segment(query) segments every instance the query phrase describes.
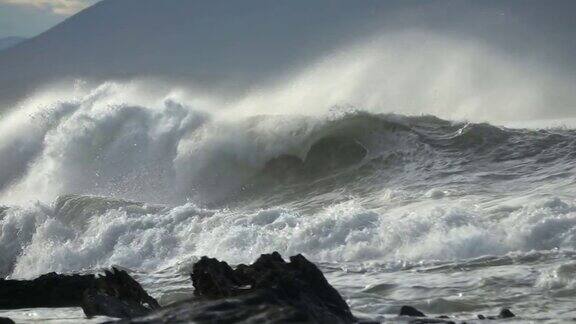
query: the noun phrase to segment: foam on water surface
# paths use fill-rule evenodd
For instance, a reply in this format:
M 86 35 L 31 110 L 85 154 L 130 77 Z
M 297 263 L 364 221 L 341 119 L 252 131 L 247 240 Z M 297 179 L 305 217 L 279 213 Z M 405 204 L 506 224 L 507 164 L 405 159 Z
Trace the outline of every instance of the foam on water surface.
M 517 251 L 543 251 L 559 249 L 575 250 L 576 208 L 573 203 L 555 199 L 526 206 L 497 216 L 473 206 L 445 201 L 441 204 L 409 205 L 383 210 L 367 209 L 354 200 L 327 207 L 313 213 L 307 213 L 288 208 L 265 209 L 253 212 L 203 209 L 191 204 L 170 208 L 156 208 L 134 207 L 128 203 L 91 215 L 83 222 L 67 219 L 66 210 L 40 204 L 26 208 L 14 207 L 5 211 L 1 221 L 2 235 L 3 274 L 18 278 L 31 278 L 50 271 L 66 272 L 93 269 L 114 265 L 154 272 L 185 262 L 192 262 L 202 255 L 214 256 L 235 264 L 250 262 L 263 253 L 278 251 L 284 255 L 303 253 L 316 262 L 338 263 L 355 262 L 366 263 L 430 262 L 468 259 L 488 255 L 502 255 Z
M 167 303 L 191 295 L 187 275 L 197 258 L 206 254 L 235 264 L 251 262 L 261 254 L 276 251 L 286 256 L 302 253 L 320 265 L 331 281 L 345 294 L 357 313 L 375 317 L 395 313 L 399 304 L 413 300 L 415 305 L 432 314 L 452 313 L 466 317 L 475 312 L 494 312 L 505 304 L 532 310 L 537 319 L 534 295 L 549 289 L 547 306 L 574 293 L 570 272 L 576 240 L 575 162 L 576 134 L 571 128 L 513 129 L 484 124 L 448 121 L 431 116 L 407 116 L 374 113 L 347 107 L 309 114 L 229 114 L 245 105 L 246 101 L 230 103 L 178 92 L 145 94 L 140 83 L 108 83 L 92 89 L 77 89 L 77 93 L 31 98 L 24 108 L 1 118 L 0 125 L 0 197 L 0 253 L 0 275 L 13 278 L 31 278 L 50 271 L 64 272 L 93 271 L 116 264 L 129 269 L 159 299 Z M 501 289 L 511 285 L 517 288 L 502 303 L 490 302 Z

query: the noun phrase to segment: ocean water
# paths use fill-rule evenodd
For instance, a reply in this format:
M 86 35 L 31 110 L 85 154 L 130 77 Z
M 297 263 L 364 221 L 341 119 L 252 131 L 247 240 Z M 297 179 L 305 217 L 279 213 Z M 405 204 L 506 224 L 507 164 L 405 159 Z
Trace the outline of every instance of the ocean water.
M 576 130 L 557 121 L 554 127 L 505 127 L 482 123 L 446 120 L 430 115 L 409 116 L 377 113 L 357 107 L 338 107 L 322 114 L 238 114 L 202 108 L 205 100 L 187 101 L 174 97 L 152 98 L 133 94 L 116 84 L 105 84 L 84 94 L 35 98 L 0 119 L 0 232 L 0 277 L 30 279 L 47 272 L 96 272 L 113 265 L 126 269 L 163 305 L 192 295 L 189 273 L 194 262 L 206 254 L 236 264 L 253 262 L 260 254 L 277 251 L 286 256 L 301 253 L 320 266 L 330 282 L 344 295 L 357 317 L 394 321 L 401 305 L 410 304 L 431 315 L 447 315 L 465 320 L 474 319 L 477 314 L 496 314 L 501 307 L 510 307 L 522 321 L 561 321 L 575 318 L 576 264 Z M 84 319 L 80 309 L 0 311 L 0 315 L 24 322 L 101 322 L 106 318 Z

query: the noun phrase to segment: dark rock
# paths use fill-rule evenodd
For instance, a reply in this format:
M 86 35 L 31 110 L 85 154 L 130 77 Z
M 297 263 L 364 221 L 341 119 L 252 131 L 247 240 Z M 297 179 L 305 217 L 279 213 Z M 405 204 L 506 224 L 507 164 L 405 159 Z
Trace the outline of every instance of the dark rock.
M 436 323 L 449 324 L 453 324 L 456 322 L 451 321 L 448 316 L 441 316 L 437 318 L 425 318 L 426 316 L 424 313 L 411 306 L 402 306 L 399 315 L 402 316 L 415 317 L 419 317 L 418 319 L 410 320 L 409 323 L 414 324 L 431 324 Z
M 204 257 L 193 266 L 192 280 L 195 288 L 195 298 L 162 309 L 147 316 L 138 318 L 133 321 L 126 320 L 122 323 L 215 322 L 223 323 L 244 322 L 277 323 L 291 322 L 350 323 L 356 321 L 348 306 L 339 294 L 327 281 L 319 269 L 300 254 L 291 258 L 289 263 L 285 262 L 277 252 L 271 254 L 263 255 L 252 265 L 241 265 L 234 269 L 224 262 Z
M 501 310 L 498 316 L 490 316 L 478 315 L 478 319 L 483 320 L 489 319 L 488 320 L 504 319 L 516 317 L 516 315 L 510 311 L 510 309 L 505 308 Z
M 163 323 L 310 323 L 319 322 L 312 318 L 306 313 L 292 306 L 280 304 L 274 295 L 266 291 L 259 291 L 247 293 L 241 296 L 217 299 L 191 299 L 168 306 L 154 312 L 146 316 L 133 319 L 122 320 L 116 323 L 158 324 Z M 338 320 L 332 323 L 344 323 Z
M 236 295 L 242 291 L 241 284 L 237 278 L 234 271 L 226 262 L 222 262 L 212 258 L 203 257 L 202 259 L 193 266 L 193 272 L 191 275 L 192 283 L 195 288 L 194 292 L 196 296 L 202 296 L 210 298 L 217 298 L 228 297 Z
M 502 319 L 511 318 L 515 317 L 516 315 L 510 311 L 511 310 L 506 308 L 501 310 L 499 315 L 498 317 Z
M 411 306 L 402 306 L 402 307 L 399 314 L 400 316 L 419 317 L 426 317 L 426 315 L 420 311 L 415 308 Z
M 0 279 L 0 309 L 10 309 L 35 308 L 82 307 L 87 316 L 103 315 L 113 317 L 127 317 L 142 316 L 159 307 L 158 303 L 144 291 L 142 287 L 124 271 L 113 268 L 112 272 L 106 271 L 104 276 L 96 276 L 92 274 L 81 275 L 77 274 L 67 275 L 52 273 L 47 274 L 33 280 L 6 280 Z
M 112 272 L 106 270 L 104 276 L 99 276 L 95 282 L 95 287 L 88 289 L 84 291 L 81 306 L 86 316 L 90 317 L 98 315 L 105 315 L 110 317 L 127 318 L 142 316 L 147 314 L 153 310 L 161 307 L 156 300 L 147 294 L 145 290 L 132 278 L 124 271 L 113 268 Z
M 31 308 L 45 307 L 49 308 L 58 307 L 76 307 L 80 305 L 84 291 L 95 286 L 95 276 L 90 274 L 88 275 L 63 275 L 54 273 L 50 273 L 41 276 L 33 280 L 6 280 L 0 279 L 0 309 L 8 309 Z
M 417 319 L 409 321 L 410 324 L 455 324 L 455 322 L 453 321 L 437 318 L 421 318 Z
M 274 296 L 277 303 L 291 306 L 304 311 L 319 321 L 338 320 L 351 323 L 354 319 L 348 306 L 339 294 L 327 281 L 320 270 L 300 254 L 290 258 L 290 263 L 286 263 L 276 251 L 275 253 L 263 255 L 251 266 L 240 265 L 234 271 L 224 262 L 204 257 L 193 267 L 192 278 L 196 295 L 211 298 L 218 298 L 236 296 L 259 290 L 268 290 L 269 294 Z
M 15 324 L 15 322 L 9 318 L 0 317 L 0 324 Z

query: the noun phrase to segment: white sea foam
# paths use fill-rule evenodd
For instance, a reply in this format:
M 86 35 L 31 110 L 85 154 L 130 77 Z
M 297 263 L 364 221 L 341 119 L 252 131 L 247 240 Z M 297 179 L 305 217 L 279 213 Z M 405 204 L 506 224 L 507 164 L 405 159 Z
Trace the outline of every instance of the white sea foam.
M 276 208 L 249 213 L 201 209 L 191 204 L 161 210 L 141 208 L 119 207 L 91 217 L 84 225 L 68 221 L 51 207 L 38 204 L 34 207 L 9 209 L 1 221 L 0 254 L 3 258 L 3 273 L 18 277 L 31 277 L 50 271 L 65 272 L 102 267 L 116 264 L 131 268 L 153 271 L 188 263 L 203 255 L 218 257 L 233 263 L 250 262 L 262 253 L 277 251 L 285 255 L 304 253 L 315 261 L 330 262 L 380 262 L 452 260 L 471 258 L 486 255 L 500 255 L 515 251 L 562 249 L 575 249 L 573 234 L 576 229 L 576 213 L 572 203 L 556 200 L 538 203 L 513 212 L 501 220 L 491 220 L 483 211 L 456 204 L 412 206 L 409 213 L 396 208 L 385 212 L 367 209 L 353 201 L 337 204 L 312 214 L 307 214 L 288 209 Z
M 576 249 L 576 207 L 569 195 L 572 191 L 571 133 L 513 132 L 486 125 L 450 123 L 427 117 L 384 116 L 372 114 L 388 101 L 393 105 L 413 107 L 412 114 L 426 111 L 401 100 L 407 93 L 414 75 L 374 97 L 387 74 L 411 72 L 406 66 L 398 70 L 383 57 L 366 48 L 335 56 L 293 77 L 285 84 L 275 84 L 230 101 L 189 91 L 158 89 L 154 83 L 105 83 L 95 88 L 80 86 L 73 92 L 39 94 L 0 120 L 0 203 L 12 206 L 0 215 L 0 276 L 31 278 L 50 271 L 69 272 L 118 265 L 154 274 L 162 270 L 189 272 L 191 263 L 204 254 L 236 263 L 250 262 L 261 254 L 276 250 L 286 256 L 303 253 L 313 261 L 358 266 L 412 264 L 467 259 L 490 255 Z M 360 138 L 369 155 L 355 173 L 337 173 L 325 182 L 307 179 L 300 187 L 261 187 L 263 204 L 247 199 L 230 208 L 218 204 L 200 207 L 229 196 L 260 171 L 269 160 L 286 153 L 303 159 L 316 140 L 334 135 Z M 474 47 L 458 54 L 457 73 L 444 75 L 417 89 L 428 94 L 425 104 L 433 99 L 435 86 L 445 90 L 441 101 L 427 110 L 443 114 L 441 107 L 456 106 L 456 117 L 483 117 L 481 107 L 495 105 L 507 96 L 503 82 L 495 85 L 501 88 L 478 102 L 468 97 L 477 87 L 462 87 L 453 98 L 448 90 L 460 83 L 459 72 L 477 68 L 468 64 L 467 54 L 477 57 L 486 51 Z M 516 113 L 540 99 L 538 92 L 523 96 L 534 88 L 518 66 L 513 63 L 511 76 L 525 80 L 514 87 Z M 160 208 L 119 201 L 107 205 L 90 196 L 76 208 L 59 204 L 57 198 L 67 194 L 92 195 L 161 204 Z M 537 287 L 571 285 L 570 279 L 543 276 Z M 352 98 L 369 112 L 346 107 L 329 110 L 330 105 Z M 521 147 L 491 142 L 514 135 Z M 292 200 L 264 195 L 273 190 L 292 193 Z M 489 57 L 494 66 L 509 65 L 504 58 Z M 431 65 L 423 70 L 429 79 L 440 70 Z M 363 56 L 360 64 L 348 59 L 356 54 Z M 348 78 L 340 78 L 334 71 L 346 71 Z M 370 75 L 380 65 L 382 74 Z M 492 171 L 504 165 L 500 175 Z M 540 179 L 555 177 L 543 185 Z M 515 158 L 500 160 L 506 154 Z
M 400 112 L 404 114 L 433 114 L 444 118 L 499 121 L 536 116 L 550 103 L 547 93 L 558 93 L 553 100 L 570 97 L 569 82 L 562 75 L 552 75 L 545 66 L 534 66 L 529 61 L 513 60 L 502 53 L 479 44 L 415 30 L 382 33 L 319 58 L 313 63 L 235 96 L 190 87 L 185 90 L 155 81 L 108 82 L 98 86 L 78 82 L 73 86 L 55 85 L 32 96 L 0 120 L 0 203 L 17 204 L 38 200 L 48 203 L 61 194 L 73 193 L 106 195 L 156 202 L 181 202 L 194 196 L 208 201 L 215 200 L 235 189 L 273 157 L 284 153 L 303 157 L 315 138 L 312 134 L 321 135 L 323 126 L 334 114 L 333 106 L 358 107 L 369 113 Z M 262 118 L 263 114 L 284 116 L 276 118 Z M 484 75 L 481 79 L 471 78 L 475 75 Z
M 573 295 L 576 288 L 576 263 L 567 263 L 558 266 L 554 266 L 543 272 L 539 277 L 536 283 L 537 287 L 549 290 L 572 290 L 568 295 Z
M 305 154 L 309 134 L 315 122 L 295 118 L 241 119 L 236 121 L 219 118 L 217 112 L 207 113 L 204 109 L 177 102 L 172 93 L 146 96 L 139 85 L 130 84 L 106 83 L 92 91 L 82 92 L 75 97 L 53 101 L 47 106 L 34 102 L 27 103 L 27 108 L 17 111 L 0 121 L 0 167 L 0 203 L 19 204 L 37 200 L 49 202 L 61 194 L 73 193 L 96 194 L 159 202 L 183 201 L 196 191 L 226 192 L 226 187 L 234 188 L 264 165 L 266 161 L 282 153 Z

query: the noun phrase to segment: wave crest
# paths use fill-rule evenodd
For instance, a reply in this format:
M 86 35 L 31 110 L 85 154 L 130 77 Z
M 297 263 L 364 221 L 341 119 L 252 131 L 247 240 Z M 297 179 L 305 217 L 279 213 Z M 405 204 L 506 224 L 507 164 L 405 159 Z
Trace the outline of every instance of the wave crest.
M 324 190 L 335 190 L 358 182 L 361 177 L 372 183 L 399 182 L 404 185 L 432 179 L 439 181 L 459 173 L 478 174 L 485 172 L 481 177 L 512 177 L 516 174 L 532 176 L 531 172 L 523 172 L 537 164 L 539 168 L 557 168 L 555 163 L 561 160 L 573 165 L 576 143 L 576 134 L 571 130 L 514 130 L 483 124 L 450 122 L 431 116 L 404 116 L 348 110 L 335 114 L 316 116 L 292 115 L 261 115 L 233 118 L 217 110 L 207 111 L 169 96 L 161 99 L 142 98 L 137 86 L 108 83 L 84 95 L 45 105 L 31 105 L 1 119 L 0 125 L 0 200 L 6 204 L 17 204 L 32 200 L 48 202 L 68 193 L 112 196 L 130 200 L 164 203 L 178 203 L 191 200 L 200 203 L 215 203 L 230 199 L 254 188 L 264 192 L 276 184 L 258 180 L 264 174 L 281 174 L 289 167 L 312 179 L 330 178 L 331 183 Z M 530 159 L 514 166 L 520 169 L 506 175 L 494 174 L 492 163 Z M 556 177 L 565 174 L 560 170 L 556 170 Z

